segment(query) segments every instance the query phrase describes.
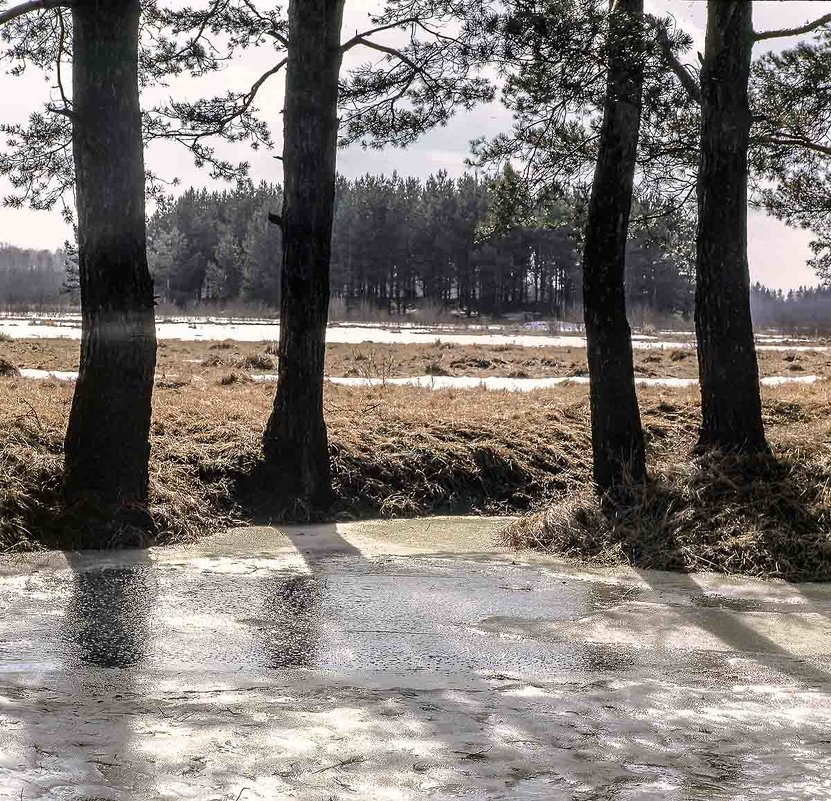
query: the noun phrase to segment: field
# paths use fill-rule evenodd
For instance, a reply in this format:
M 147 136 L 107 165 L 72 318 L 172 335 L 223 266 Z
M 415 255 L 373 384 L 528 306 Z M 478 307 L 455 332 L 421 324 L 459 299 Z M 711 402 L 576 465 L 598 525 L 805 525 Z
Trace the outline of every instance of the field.
M 433 342 L 429 344 L 329 344 L 326 353 L 326 375 L 378 379 L 427 375 L 483 378 L 497 376 L 517 378 L 576 377 L 587 376 L 585 349 L 578 344 L 572 347 L 524 347 L 517 345 L 467 345 Z M 174 381 L 215 383 L 232 373 L 253 375 L 273 373 L 276 369 L 276 342 L 261 342 L 160 340 L 157 373 L 160 378 Z M 0 357 L 20 368 L 65 371 L 77 370 L 79 343 L 68 339 L 21 340 L 0 341 Z M 784 346 L 778 350 L 759 350 L 760 374 L 765 377 L 780 376 L 797 377 L 811 375 L 831 379 L 831 352 L 823 350 L 801 350 Z M 646 378 L 697 378 L 697 362 L 694 349 L 680 347 L 634 351 L 636 375 Z
M 391 385 L 364 387 L 327 386 L 325 400 L 337 501 L 329 511 L 298 508 L 280 494 L 280 475 L 269 475 L 259 460 L 259 438 L 273 399 L 274 385 L 254 383 L 247 376 L 275 370 L 273 348 L 260 344 L 162 341 L 160 345 L 152 440 L 152 510 L 161 543 L 192 539 L 236 520 L 310 519 L 317 517 L 415 516 L 436 513 L 530 513 L 504 535 L 512 544 L 547 549 L 577 559 L 686 570 L 704 569 L 793 578 L 831 578 L 831 396 L 827 379 L 810 386 L 765 387 L 765 416 L 774 456 L 753 462 L 692 455 L 698 424 L 698 397 L 695 388 L 640 388 L 639 393 L 648 443 L 652 480 L 646 489 L 635 490 L 611 511 L 590 494 L 589 400 L 584 385 L 521 394 L 477 389 L 430 391 Z M 73 385 L 52 380 L 34 381 L 10 375 L 0 379 L 0 550 L 84 544 L 84 520 L 59 510 L 62 437 Z M 327 374 L 376 377 L 424 374 L 551 376 L 582 374 L 586 358 L 583 349 L 429 345 L 332 345 L 327 350 Z M 77 360 L 77 342 L 62 340 L 0 342 L 0 357 L 22 368 L 73 369 Z M 828 378 L 831 359 L 825 352 L 763 351 L 760 357 L 763 375 L 814 374 Z M 637 351 L 639 375 L 694 377 L 693 351 Z

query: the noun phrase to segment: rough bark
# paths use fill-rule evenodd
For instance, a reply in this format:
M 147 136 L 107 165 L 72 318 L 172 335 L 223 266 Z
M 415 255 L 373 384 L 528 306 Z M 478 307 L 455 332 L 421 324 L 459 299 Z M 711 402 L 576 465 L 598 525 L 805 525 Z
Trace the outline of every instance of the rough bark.
M 345 0 L 292 0 L 289 7 L 289 38 L 284 117 L 284 197 L 282 217 L 283 242 L 282 287 L 278 386 L 273 410 L 263 437 L 265 460 L 281 471 L 280 494 L 318 507 L 325 506 L 332 496 L 327 435 L 323 412 L 323 384 L 325 337 L 328 314 L 331 246 L 336 171 L 338 80 L 341 63 L 340 35 Z
M 627 472 L 636 480 L 641 480 L 646 474 L 644 440 L 635 388 L 631 332 L 626 313 L 624 282 L 625 253 L 633 189 L 636 156 L 640 125 L 644 67 L 643 48 L 643 0 L 615 0 L 611 3 L 607 87 L 598 156 L 589 208 L 583 263 L 584 312 L 586 328 L 590 387 L 595 482 L 601 492 L 618 485 Z
M 70 502 L 88 501 L 109 514 L 145 504 L 148 492 L 149 430 L 156 350 L 153 289 L 146 259 L 144 169 L 139 100 L 137 52 L 140 8 L 138 0 L 79 0 L 73 4 L 73 126 L 82 322 L 81 361 L 66 437 L 65 495 Z
M 703 418 L 698 447 L 757 452 L 767 450 L 762 419 L 758 368 L 751 321 L 747 251 L 747 207 L 748 147 L 751 119 L 748 97 L 748 86 L 753 40 L 751 0 L 721 0 L 709 2 L 704 62 L 701 73 L 701 141 L 698 183 L 697 284 L 695 313 Z

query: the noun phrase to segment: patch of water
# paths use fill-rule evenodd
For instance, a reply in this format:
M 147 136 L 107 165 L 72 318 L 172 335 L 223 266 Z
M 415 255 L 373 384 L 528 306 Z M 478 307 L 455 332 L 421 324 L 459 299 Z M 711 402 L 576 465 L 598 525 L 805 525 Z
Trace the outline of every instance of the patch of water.
M 630 584 L 581 580 L 527 566 L 471 558 L 407 557 L 371 559 L 334 529 L 329 550 L 314 546 L 305 534 L 286 532 L 296 551 L 236 556 L 229 545 L 219 557 L 165 559 L 158 552 L 67 557 L 69 567 L 0 576 L 0 800 L 142 798 L 148 801 L 299 798 L 428 799 L 517 799 L 701 801 L 753 798 L 825 798 L 831 761 L 827 733 L 829 680 L 814 669 L 798 680 L 786 656 L 726 653 L 647 645 L 556 640 L 570 624 L 588 618 L 611 618 L 657 590 Z M 656 607 L 648 622 L 657 626 L 668 607 Z
M 537 378 L 482 377 L 464 376 L 413 376 L 391 378 L 327 377 L 326 381 L 337 385 L 365 387 L 376 386 L 411 386 L 431 390 L 461 390 L 480 389 L 490 391 L 529 392 L 571 386 L 588 386 L 589 378 L 585 376 Z M 698 380 L 688 378 L 635 377 L 636 386 L 674 388 L 686 388 L 698 386 Z M 55 380 L 63 382 L 75 382 L 79 373 L 71 371 L 50 371 L 24 368 L 20 370 L 21 377 L 32 380 Z M 769 376 L 761 379 L 761 386 L 780 386 L 790 384 L 812 385 L 821 379 L 815 375 L 802 376 Z M 249 376 L 256 383 L 277 383 L 278 374 L 253 374 Z
M 347 386 L 383 386 L 388 385 L 411 386 L 432 390 L 449 390 L 482 389 L 492 391 L 527 392 L 570 386 L 587 386 L 590 379 L 586 376 L 535 378 L 485 377 L 462 376 L 414 376 L 390 378 L 329 377 L 325 380 L 335 384 Z M 636 377 L 635 382 L 636 386 L 674 388 L 688 388 L 698 386 L 698 380 L 691 378 Z M 806 376 L 772 376 L 761 378 L 762 386 L 779 386 L 789 384 L 811 385 L 818 381 L 819 377 L 814 375 Z M 253 381 L 271 383 L 277 381 L 277 374 L 261 374 L 252 376 Z

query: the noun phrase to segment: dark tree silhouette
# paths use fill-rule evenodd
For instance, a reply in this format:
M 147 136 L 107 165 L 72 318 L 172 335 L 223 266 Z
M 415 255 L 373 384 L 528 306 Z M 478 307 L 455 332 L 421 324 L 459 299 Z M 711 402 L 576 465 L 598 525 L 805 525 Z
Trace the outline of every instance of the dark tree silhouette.
M 145 236 L 144 166 L 138 81 L 139 0 L 76 0 L 72 7 L 73 37 L 73 95 L 71 112 L 75 168 L 79 269 L 83 319 L 80 368 L 66 438 L 65 494 L 70 502 L 88 501 L 112 516 L 122 508 L 146 504 L 148 493 L 149 430 L 156 349 L 152 283 L 147 264 Z
M 626 314 L 624 280 L 627 235 L 631 208 L 641 109 L 644 67 L 643 26 L 643 0 L 619 0 L 612 5 L 608 47 L 608 80 L 598 157 L 588 214 L 583 265 L 583 286 L 591 403 L 595 482 L 602 492 L 618 485 L 628 471 L 636 481 L 642 479 L 646 472 L 643 434 L 635 388 L 631 333 Z
M 701 135 L 698 183 L 697 279 L 695 315 L 702 403 L 702 423 L 699 446 L 756 452 L 767 450 L 762 418 L 759 379 L 750 309 L 747 249 L 748 153 L 751 119 L 748 89 L 753 42 L 752 3 L 745 0 L 712 0 L 708 4 L 707 33 L 701 79 Z
M 325 334 L 328 317 L 330 268 L 338 131 L 338 90 L 342 54 L 340 39 L 344 0 L 292 0 L 289 7 L 289 36 L 284 117 L 284 191 L 281 224 L 283 256 L 278 386 L 273 410 L 263 436 L 265 460 L 282 471 L 280 492 L 322 507 L 329 502 L 331 491 L 327 434 L 323 414 L 323 391 Z

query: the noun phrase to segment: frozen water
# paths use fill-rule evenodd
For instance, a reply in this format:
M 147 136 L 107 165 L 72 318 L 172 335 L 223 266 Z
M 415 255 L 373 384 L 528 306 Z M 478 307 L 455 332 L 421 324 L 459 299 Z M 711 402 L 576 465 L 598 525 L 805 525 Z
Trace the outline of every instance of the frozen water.
M 547 346 L 585 348 L 585 337 L 575 334 L 514 334 L 502 326 L 472 327 L 468 330 L 446 326 L 420 327 L 415 325 L 335 324 L 328 328 L 327 341 L 331 343 L 360 344 L 431 344 L 438 341 L 460 345 L 511 345 L 523 347 L 540 347 Z M 157 336 L 162 340 L 209 341 L 228 339 L 243 342 L 273 341 L 279 338 L 279 324 L 270 320 L 222 320 L 206 318 L 164 318 L 157 323 Z M 80 318 L 77 314 L 52 317 L 0 317 L 0 332 L 15 338 L 63 338 L 80 339 Z M 695 345 L 690 338 L 665 339 L 635 334 L 633 344 L 636 349 L 690 349 Z M 758 345 L 759 350 L 805 351 L 815 350 L 828 351 L 828 347 L 808 345 L 787 346 L 767 338 Z

